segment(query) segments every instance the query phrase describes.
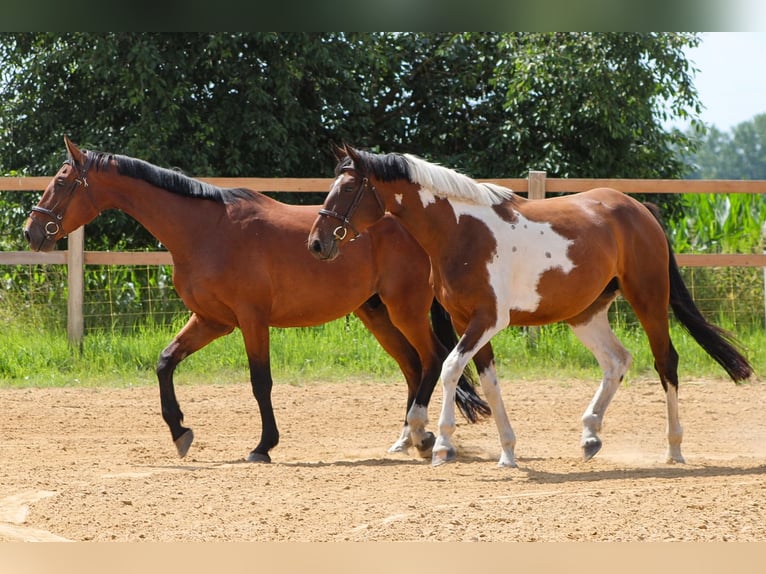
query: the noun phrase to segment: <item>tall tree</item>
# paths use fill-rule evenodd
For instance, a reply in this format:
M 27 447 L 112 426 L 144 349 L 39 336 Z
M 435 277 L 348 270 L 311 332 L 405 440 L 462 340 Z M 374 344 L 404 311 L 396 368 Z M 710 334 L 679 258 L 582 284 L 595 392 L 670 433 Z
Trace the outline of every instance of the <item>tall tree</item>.
M 766 179 L 766 114 L 760 114 L 749 120 L 734 126 L 730 132 L 723 132 L 713 125 L 702 139 L 698 148 L 689 161 L 693 166 L 693 170 L 690 174 L 690 178 L 717 179 Z
M 684 172 L 675 152 L 692 150 L 693 138 L 661 127 L 667 117 L 698 117 L 699 103 L 683 48 L 699 43 L 695 34 L 349 33 L 68 33 L 0 34 L 0 174 L 12 171 L 34 175 L 52 174 L 62 160 L 61 136 L 66 133 L 84 147 L 140 157 L 158 165 L 178 167 L 195 176 L 330 176 L 333 165 L 331 143 L 345 142 L 382 151 L 408 151 L 460 169 L 476 177 L 520 177 L 530 169 L 546 169 L 550 176 L 595 177 L 678 177 Z M 150 241 L 128 221 L 116 226 L 109 216 L 94 224 L 94 235 L 138 243 Z

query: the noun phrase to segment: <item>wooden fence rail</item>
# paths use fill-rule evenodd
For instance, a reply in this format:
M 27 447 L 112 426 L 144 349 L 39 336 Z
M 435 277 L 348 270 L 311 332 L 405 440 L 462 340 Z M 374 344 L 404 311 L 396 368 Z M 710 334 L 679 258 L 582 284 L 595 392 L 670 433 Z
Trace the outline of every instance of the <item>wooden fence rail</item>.
M 172 260 L 168 252 L 108 252 L 84 250 L 84 231 L 82 227 L 69 234 L 67 250 L 42 253 L 27 251 L 0 252 L 0 265 L 39 264 L 64 264 L 68 266 L 68 303 L 67 330 L 70 341 L 77 344 L 82 341 L 84 330 L 83 308 L 84 294 L 84 265 L 172 265 Z M 508 178 L 483 180 L 507 187 L 532 199 L 542 199 L 549 193 L 574 193 L 601 186 L 613 187 L 627 194 L 678 194 L 701 193 L 720 194 L 737 193 L 766 194 L 766 180 L 682 180 L 660 179 L 567 179 L 547 178 L 545 172 L 530 171 L 527 178 Z M 333 180 L 326 178 L 198 178 L 203 181 L 221 187 L 242 187 L 261 192 L 328 192 Z M 764 289 L 766 293 L 766 253 L 760 254 L 677 254 L 678 265 L 690 267 L 764 267 Z M 50 181 L 51 177 L 1 177 L 0 192 L 43 191 Z

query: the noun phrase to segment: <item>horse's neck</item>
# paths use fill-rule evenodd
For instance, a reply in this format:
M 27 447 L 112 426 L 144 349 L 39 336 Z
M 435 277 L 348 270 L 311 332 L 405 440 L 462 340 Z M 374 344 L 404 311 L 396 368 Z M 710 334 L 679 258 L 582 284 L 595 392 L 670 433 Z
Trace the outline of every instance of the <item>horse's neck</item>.
M 408 193 L 402 204 L 399 199 L 390 211 L 418 242 L 429 255 L 436 256 L 442 252 L 448 239 L 454 236 L 455 214 L 450 205 L 443 203 L 439 200 L 433 204 L 428 201 L 423 201 L 416 191 Z
M 145 228 L 176 257 L 194 248 L 198 240 L 206 236 L 205 226 L 216 219 L 213 210 L 225 207 L 210 201 L 185 197 L 172 193 L 143 181 L 122 176 L 113 176 L 114 178 L 96 193 L 96 200 L 100 211 L 107 209 L 117 209 L 131 216 Z

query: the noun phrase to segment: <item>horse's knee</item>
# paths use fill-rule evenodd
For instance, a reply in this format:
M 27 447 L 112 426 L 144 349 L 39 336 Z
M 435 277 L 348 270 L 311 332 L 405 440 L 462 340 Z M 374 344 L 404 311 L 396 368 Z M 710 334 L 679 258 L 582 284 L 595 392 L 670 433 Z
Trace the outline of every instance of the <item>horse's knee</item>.
M 163 378 L 163 376 L 173 373 L 176 367 L 186 356 L 186 354 L 177 354 L 177 348 L 171 344 L 160 353 L 156 367 L 156 373 L 158 377 Z

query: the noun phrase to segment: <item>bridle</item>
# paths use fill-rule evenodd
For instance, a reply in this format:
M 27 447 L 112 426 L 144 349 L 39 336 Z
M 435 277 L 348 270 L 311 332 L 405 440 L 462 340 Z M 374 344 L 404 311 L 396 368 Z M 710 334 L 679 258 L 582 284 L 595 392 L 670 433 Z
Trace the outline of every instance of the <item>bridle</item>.
M 93 162 L 92 156 L 85 151 L 86 161 L 81 171 L 74 160 L 70 158 L 64 161 L 64 165 L 69 164 L 77 172 L 77 176 L 63 193 L 57 194 L 58 200 L 50 209 L 37 206 L 32 207 L 31 211 L 35 213 L 39 213 L 50 219 L 42 226 L 47 240 L 53 239 L 61 230 L 61 224 L 67 207 L 74 193 L 75 189 L 79 186 L 88 187 L 87 173 Z
M 385 207 L 374 186 L 370 183 L 369 178 L 364 177 L 355 192 L 355 195 L 345 215 L 323 208 L 318 211 L 319 215 L 328 216 L 339 220 L 343 223 L 333 230 L 333 238 L 337 241 L 342 241 L 346 238 L 349 228 L 354 235 L 349 241 L 353 241 L 361 235 L 350 222 L 363 197 L 365 190 L 369 189 L 377 201 L 380 207 L 382 212 L 385 212 Z M 351 170 L 353 168 L 347 168 L 343 171 Z

